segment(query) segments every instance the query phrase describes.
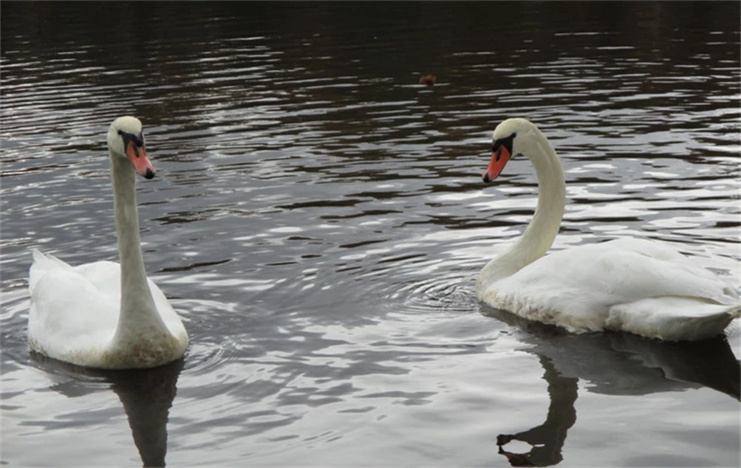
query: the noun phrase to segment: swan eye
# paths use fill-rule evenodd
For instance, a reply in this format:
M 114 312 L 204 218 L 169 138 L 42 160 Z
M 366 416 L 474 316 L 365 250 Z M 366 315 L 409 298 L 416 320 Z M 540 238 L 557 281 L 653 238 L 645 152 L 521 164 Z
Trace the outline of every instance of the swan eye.
M 503 145 L 507 149 L 510 154 L 512 154 L 513 144 L 514 138 L 516 137 L 516 133 L 513 133 L 507 137 L 503 138 L 496 139 L 493 143 L 492 152 L 499 154 L 500 149 Z
M 122 138 L 124 142 L 124 147 L 128 146 L 128 142 L 132 142 L 138 147 L 143 147 L 144 143 L 143 133 L 136 135 L 126 132 L 122 130 L 118 130 L 118 133 Z

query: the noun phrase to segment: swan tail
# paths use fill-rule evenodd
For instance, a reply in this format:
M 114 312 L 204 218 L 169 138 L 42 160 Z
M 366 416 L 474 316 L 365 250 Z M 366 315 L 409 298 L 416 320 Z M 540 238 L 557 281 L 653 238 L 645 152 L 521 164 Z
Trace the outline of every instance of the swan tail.
M 48 271 L 61 268 L 66 269 L 71 269 L 72 267 L 63 261 L 49 254 L 44 253 L 37 249 L 33 249 L 32 252 L 33 258 L 33 262 L 29 272 L 29 287 L 32 292 L 41 279 Z
M 607 328 L 626 331 L 651 338 L 656 338 L 669 341 L 695 341 L 714 337 L 723 334 L 724 330 L 732 320 L 741 317 L 741 303 L 733 304 L 722 304 L 711 302 L 706 299 L 689 297 L 662 297 L 642 300 L 627 304 L 616 305 L 610 309 L 606 324 Z

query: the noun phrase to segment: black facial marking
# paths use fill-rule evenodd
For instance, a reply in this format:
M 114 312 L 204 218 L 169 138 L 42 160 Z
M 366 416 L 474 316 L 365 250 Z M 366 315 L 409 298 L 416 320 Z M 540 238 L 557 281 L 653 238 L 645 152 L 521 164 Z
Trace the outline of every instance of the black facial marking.
M 498 139 L 493 142 L 492 152 L 496 154 L 496 162 L 501 158 L 501 147 L 505 147 L 508 151 L 510 155 L 512 154 L 513 142 L 514 138 L 516 137 L 516 133 L 512 133 L 510 136 Z
M 136 157 L 139 157 L 139 153 L 138 148 L 142 148 L 144 144 L 143 131 L 137 135 L 123 131 L 124 130 L 119 130 L 118 133 L 122 137 L 124 144 L 124 148 L 127 148 L 130 142 L 133 142 L 135 146 L 135 153 Z

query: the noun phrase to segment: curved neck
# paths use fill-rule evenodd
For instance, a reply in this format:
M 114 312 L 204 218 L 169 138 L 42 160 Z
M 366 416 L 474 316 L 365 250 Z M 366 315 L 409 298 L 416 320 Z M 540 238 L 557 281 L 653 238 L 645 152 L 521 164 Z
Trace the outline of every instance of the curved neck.
M 158 331 L 167 330 L 157 311 L 147 280 L 147 277 L 140 245 L 139 228 L 135 188 L 135 171 L 131 163 L 123 158 L 111 155 L 111 167 L 114 197 L 114 209 L 121 269 L 121 305 L 118 325 L 114 341 L 127 342 L 131 340 L 130 334 L 140 334 L 142 329 L 153 328 Z
M 477 289 L 484 288 L 497 281 L 513 274 L 544 255 L 550 248 L 559 230 L 565 207 L 565 185 L 563 172 L 559 159 L 551 145 L 544 137 L 540 136 L 527 155 L 535 168 L 538 184 L 538 201 L 533 218 L 523 234 L 507 251 L 490 261 L 480 273 L 477 282 Z

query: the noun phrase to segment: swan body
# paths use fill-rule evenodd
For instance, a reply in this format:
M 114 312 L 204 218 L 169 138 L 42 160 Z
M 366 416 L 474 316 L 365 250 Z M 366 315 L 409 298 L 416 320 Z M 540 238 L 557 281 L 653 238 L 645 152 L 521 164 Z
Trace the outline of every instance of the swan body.
M 31 299 L 28 328 L 28 340 L 31 349 L 52 358 L 86 367 L 109 369 L 147 368 L 162 365 L 182 357 L 189 341 L 184 325 L 159 288 L 146 276 L 140 244 L 135 192 L 135 178 L 136 172 L 150 180 L 156 173 L 146 154 L 140 121 L 132 117 L 120 117 L 111 124 L 108 134 L 108 143 L 114 192 L 114 208 L 121 264 L 103 261 L 73 267 L 50 255 L 34 250 L 29 280 Z
M 559 326 L 576 333 L 609 330 L 625 331 L 652 338 L 675 341 L 704 339 L 720 334 L 733 319 L 741 316 L 741 302 L 736 292 L 708 270 L 700 267 L 665 243 L 640 239 L 621 239 L 595 244 L 584 245 L 545 255 L 557 235 L 565 205 L 565 187 L 562 169 L 557 155 L 544 135 L 526 119 L 508 119 L 495 129 L 492 160 L 483 177 L 486 182 L 496 178 L 512 156 L 523 154 L 532 162 L 538 178 L 539 198 L 533 219 L 519 240 L 504 253 L 490 261 L 478 275 L 476 287 L 478 299 L 492 306 L 526 318 Z

